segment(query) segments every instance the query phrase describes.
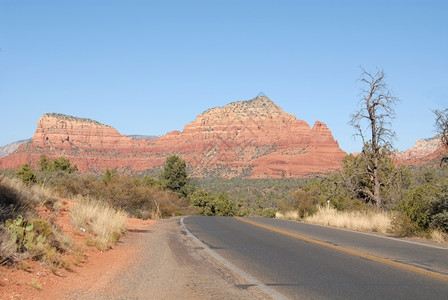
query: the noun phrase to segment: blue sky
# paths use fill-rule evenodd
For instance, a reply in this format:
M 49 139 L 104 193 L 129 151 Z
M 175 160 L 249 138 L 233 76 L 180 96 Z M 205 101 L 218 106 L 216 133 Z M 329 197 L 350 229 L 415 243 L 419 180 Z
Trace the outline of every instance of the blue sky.
M 434 117 L 432 110 L 448 107 L 448 1 L 402 1 L 394 0 L 358 1 L 316 0 L 311 1 L 263 0 L 154 1 L 74 0 L 40 1 L 0 0 L 0 145 L 31 137 L 40 116 L 48 111 L 90 118 L 114 127 L 122 134 L 162 135 L 173 130 L 180 130 L 206 109 L 252 98 L 262 91 L 287 112 L 313 125 L 316 119 L 326 123 L 344 151 L 353 152 L 361 150 L 361 140 L 353 138 L 354 130 L 347 124 L 352 113 L 356 111 L 359 98 L 361 65 L 372 72 L 381 67 L 387 75 L 387 82 L 401 102 L 396 107 L 397 119 L 392 123 L 399 139 L 394 144 L 400 151 L 411 147 L 417 139 L 434 136 Z

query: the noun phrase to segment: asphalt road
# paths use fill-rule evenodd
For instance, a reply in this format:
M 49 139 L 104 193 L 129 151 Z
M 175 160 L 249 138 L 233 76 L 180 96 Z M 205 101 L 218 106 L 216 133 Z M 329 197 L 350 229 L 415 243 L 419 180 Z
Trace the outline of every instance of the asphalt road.
M 253 279 L 253 284 L 275 292 L 270 294 L 277 298 L 302 299 L 448 299 L 448 250 L 359 233 L 296 222 L 268 219 L 241 219 L 222 217 L 192 217 L 185 217 L 182 221 L 185 226 L 200 242 L 202 246 L 208 249 L 246 275 Z M 270 230 L 259 226 L 269 226 Z M 247 222 L 256 222 L 258 226 Z M 244 289 L 249 286 L 239 286 Z

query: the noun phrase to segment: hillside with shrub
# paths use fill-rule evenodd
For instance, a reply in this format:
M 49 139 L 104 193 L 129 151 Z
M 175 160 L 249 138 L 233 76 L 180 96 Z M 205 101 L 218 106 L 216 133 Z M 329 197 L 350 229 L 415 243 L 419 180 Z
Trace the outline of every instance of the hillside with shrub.
M 61 268 L 69 268 L 82 257 L 82 248 L 86 246 L 104 250 L 111 248 L 120 238 L 124 232 L 127 217 L 134 217 L 143 219 L 167 217 L 195 212 L 186 199 L 164 186 L 165 182 L 148 176 L 139 178 L 120 175 L 114 170 L 107 170 L 103 175 L 96 178 L 92 176 L 79 174 L 75 165 L 65 158 L 50 159 L 42 155 L 36 170 L 25 164 L 17 171 L 5 171 L 0 174 L 0 265 L 17 265 L 29 259 L 41 262 L 55 271 Z M 75 243 L 70 235 L 66 234 L 58 222 L 63 217 L 67 217 L 67 221 L 76 233 L 85 237 L 82 245 Z

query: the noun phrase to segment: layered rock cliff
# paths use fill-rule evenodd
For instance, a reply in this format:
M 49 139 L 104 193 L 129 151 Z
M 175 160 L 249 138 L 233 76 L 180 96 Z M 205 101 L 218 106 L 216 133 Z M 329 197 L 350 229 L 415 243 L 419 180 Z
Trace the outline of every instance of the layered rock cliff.
M 340 148 L 325 124 L 317 121 L 311 129 L 308 124 L 285 112 L 267 97 L 261 96 L 251 100 L 231 103 L 225 106 L 210 109 L 197 116 L 195 120 L 185 126 L 183 131 L 174 131 L 153 140 L 136 140 L 120 134 L 112 127 L 87 119 L 78 118 L 57 114 L 45 114 L 40 118 L 32 142 L 21 146 L 10 156 L 0 159 L 0 168 L 17 167 L 26 162 L 36 163 L 42 153 L 51 157 L 66 156 L 82 171 L 102 171 L 106 168 L 116 168 L 122 171 L 139 171 L 155 169 L 163 164 L 167 156 L 175 153 L 187 161 L 190 172 L 193 177 L 247 177 L 256 178 L 301 177 L 316 173 L 323 173 L 339 168 L 341 160 L 346 154 Z
M 443 146 L 439 136 L 436 136 L 432 138 L 424 139 L 417 140 L 413 147 L 405 151 L 401 152 L 394 152 L 393 157 L 394 161 L 399 165 L 422 165 L 427 164 L 434 160 L 440 161 L 440 156 L 446 152 L 446 150 Z

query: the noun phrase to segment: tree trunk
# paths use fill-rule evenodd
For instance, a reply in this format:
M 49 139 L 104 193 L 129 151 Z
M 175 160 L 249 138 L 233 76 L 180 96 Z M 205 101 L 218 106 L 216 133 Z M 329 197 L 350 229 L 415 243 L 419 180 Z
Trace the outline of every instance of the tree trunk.
M 376 109 L 375 105 L 370 103 L 371 95 L 367 102 L 367 107 L 371 124 L 371 132 L 372 138 L 371 143 L 373 158 L 373 186 L 374 184 L 373 191 L 374 201 L 377 207 L 377 208 L 381 208 L 382 201 L 380 191 L 379 167 L 380 147 L 378 143 L 377 128 L 376 121 L 377 123 Z
M 374 190 L 373 192 L 374 196 L 374 200 L 376 205 L 378 209 L 381 208 L 382 202 L 380 190 L 380 184 L 378 168 L 378 155 L 374 154 L 373 160 L 374 168 L 373 172 Z

